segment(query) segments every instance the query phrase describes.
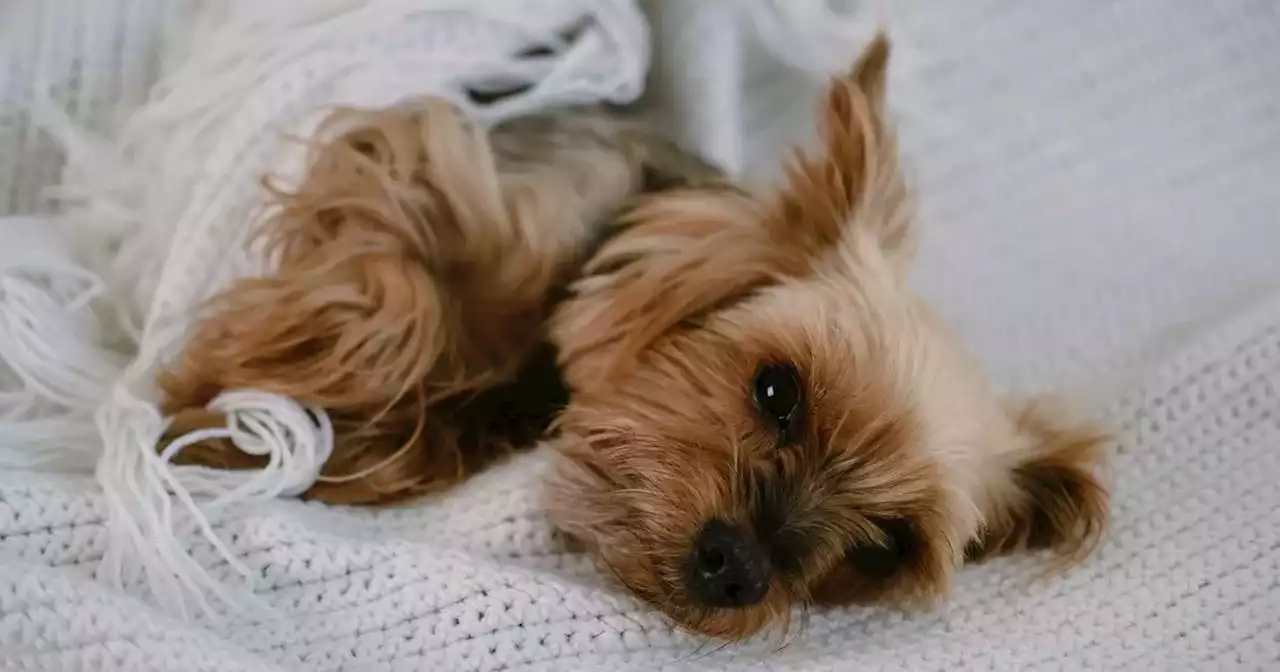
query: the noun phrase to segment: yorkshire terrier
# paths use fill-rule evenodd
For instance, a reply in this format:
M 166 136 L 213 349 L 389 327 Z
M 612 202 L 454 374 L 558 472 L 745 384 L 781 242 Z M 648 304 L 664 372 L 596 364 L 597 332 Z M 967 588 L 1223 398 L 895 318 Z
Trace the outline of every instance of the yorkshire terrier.
M 547 507 L 557 527 L 592 550 L 625 587 L 693 632 L 736 640 L 787 622 L 796 604 L 909 604 L 940 598 L 961 565 L 1016 551 L 1046 549 L 1071 562 L 1094 548 L 1108 521 L 1108 492 L 1100 476 L 1109 435 L 1046 400 L 1012 402 L 998 398 L 970 354 L 907 283 L 915 245 L 914 219 L 885 106 L 888 41 L 880 35 L 845 75 L 833 78 L 818 114 L 820 148 L 796 153 L 776 194 L 748 194 L 706 163 L 617 115 L 591 108 L 559 111 L 480 130 L 447 103 L 431 100 L 417 112 L 381 111 L 314 152 L 309 173 L 296 190 L 272 189 L 277 209 L 263 229 L 277 272 L 239 281 L 212 302 L 179 359 L 158 381 L 176 432 L 220 421 L 200 409 L 222 389 L 256 387 L 328 409 L 338 431 L 338 448 L 308 496 L 333 503 L 383 503 L 450 485 L 506 452 L 547 434 L 557 457 L 546 484 Z M 212 443 L 188 448 L 183 460 L 233 468 L 259 464 L 233 447 Z

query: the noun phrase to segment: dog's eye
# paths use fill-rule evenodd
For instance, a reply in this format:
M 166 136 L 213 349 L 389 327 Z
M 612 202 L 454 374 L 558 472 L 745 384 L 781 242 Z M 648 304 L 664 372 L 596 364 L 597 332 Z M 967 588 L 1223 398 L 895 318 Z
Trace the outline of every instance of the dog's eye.
M 916 544 L 914 533 L 909 523 L 901 519 L 884 519 L 877 522 L 883 534 L 882 543 L 865 543 L 852 547 L 845 556 L 859 572 L 875 578 L 886 578 L 893 575 L 914 553 Z
M 794 436 L 801 418 L 802 391 L 796 370 L 791 365 L 775 364 L 768 364 L 759 368 L 755 375 L 753 387 L 754 402 L 761 415 L 770 422 L 785 440 Z

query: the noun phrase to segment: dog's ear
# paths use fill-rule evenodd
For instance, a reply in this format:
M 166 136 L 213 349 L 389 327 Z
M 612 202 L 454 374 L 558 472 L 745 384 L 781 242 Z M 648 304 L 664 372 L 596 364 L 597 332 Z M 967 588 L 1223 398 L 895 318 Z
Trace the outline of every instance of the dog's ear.
M 1013 452 L 997 455 L 1004 482 L 993 490 L 992 501 L 988 503 L 984 531 L 966 548 L 966 560 L 975 561 L 1022 550 L 1051 550 L 1068 564 L 1083 558 L 1098 544 L 1107 526 L 1109 515 L 1109 493 L 1099 472 L 1104 468 L 1111 437 L 1098 428 L 1073 418 L 1060 403 L 1049 399 L 1036 399 L 1012 408 L 1018 434 L 1018 444 Z
M 699 316 L 728 305 L 780 279 L 802 277 L 828 259 L 847 269 L 893 264 L 892 273 L 909 263 L 911 248 L 907 194 L 898 173 L 896 146 L 886 122 L 885 83 L 890 44 L 879 34 L 848 73 L 833 80 L 817 119 L 822 146 L 813 157 L 798 151 L 780 193 L 763 201 L 731 188 L 704 184 L 655 195 L 622 217 L 593 256 L 554 319 L 553 330 L 570 387 L 577 390 L 614 375 L 648 345 L 677 325 L 694 323 Z
M 896 140 L 887 118 L 886 84 L 890 50 L 888 38 L 879 33 L 848 72 L 833 79 L 818 112 L 819 145 L 816 152 L 796 151 L 792 160 L 785 168 L 785 183 L 778 197 L 772 225 L 775 236 L 806 249 L 812 259 L 828 248 L 836 247 L 850 262 L 863 264 L 886 260 L 895 273 L 904 274 L 914 254 L 909 195 L 900 173 Z
M 759 203 L 747 194 L 722 185 L 659 193 L 644 199 L 604 230 L 605 240 L 595 249 L 552 319 L 552 336 L 559 346 L 564 373 L 570 388 L 579 391 L 620 375 L 642 350 L 670 331 L 684 325 L 694 325 L 700 317 L 724 307 L 777 280 L 786 260 L 759 225 L 761 218 Z

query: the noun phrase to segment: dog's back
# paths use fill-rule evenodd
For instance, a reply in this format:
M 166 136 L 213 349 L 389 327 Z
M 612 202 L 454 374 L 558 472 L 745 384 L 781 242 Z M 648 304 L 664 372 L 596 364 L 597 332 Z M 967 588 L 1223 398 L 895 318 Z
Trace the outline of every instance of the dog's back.
M 313 148 L 308 174 L 295 190 L 267 184 L 274 209 L 260 231 L 278 268 L 270 275 L 239 280 L 216 298 L 198 324 L 180 358 L 159 378 L 167 412 L 175 416 L 172 434 L 224 421 L 203 408 L 223 389 L 250 388 L 284 395 L 330 412 L 337 434 L 335 451 L 309 496 L 336 503 L 390 502 L 456 482 L 502 453 L 534 441 L 566 398 L 544 326 L 550 307 L 610 218 L 628 199 L 645 190 L 716 178 L 718 171 L 627 119 L 598 108 L 565 109 L 513 120 L 485 132 L 444 101 L 430 100 L 417 110 L 336 111 L 321 132 L 353 128 Z M 221 441 L 189 447 L 179 461 L 229 468 L 253 468 L 262 462 Z

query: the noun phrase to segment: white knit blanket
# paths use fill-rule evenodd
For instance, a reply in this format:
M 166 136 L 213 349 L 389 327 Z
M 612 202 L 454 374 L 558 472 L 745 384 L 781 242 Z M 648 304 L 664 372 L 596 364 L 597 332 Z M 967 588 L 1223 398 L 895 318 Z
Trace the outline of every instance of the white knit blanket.
M 1042 567 L 1025 558 L 965 571 L 951 601 L 936 611 L 910 616 L 860 608 L 814 613 L 785 649 L 778 640 L 722 648 L 675 633 L 651 610 L 605 583 L 583 558 L 563 550 L 530 498 L 542 462 L 536 454 L 486 474 L 451 494 L 404 510 L 369 513 L 282 501 L 216 528 L 253 570 L 257 592 L 279 613 L 273 618 L 183 622 L 91 579 L 105 542 L 103 502 L 91 480 L 0 475 L 0 646 L 5 669 L 74 670 L 317 670 L 340 669 L 449 670 L 909 670 L 916 671 L 1068 669 L 1261 670 L 1280 658 L 1280 488 L 1275 487 L 1280 468 L 1280 298 L 1272 298 L 1173 352 L 1109 408 L 1126 432 L 1116 467 L 1115 525 L 1108 541 L 1090 562 L 1067 577 L 1033 583 Z M 212 559 L 211 549 L 201 544 L 196 555 Z
M 58 179 L 57 146 L 7 105 L 43 82 L 70 118 L 45 117 L 78 151 L 71 166 L 128 166 L 119 146 L 77 134 L 84 127 L 130 138 L 158 181 L 139 191 L 133 171 L 70 176 L 72 240 L 82 266 L 104 272 L 107 291 L 135 320 L 120 327 L 76 303 L 95 278 L 44 263 L 64 239 L 35 218 L 0 223 L 0 609 L 0 670 L 745 670 L 1249 670 L 1280 669 L 1280 270 L 1280 189 L 1280 15 L 1267 3 L 1180 3 L 1128 0 L 1085 11 L 1073 0 L 1028 3 L 898 3 L 891 24 L 900 46 L 894 66 L 903 137 L 923 198 L 925 241 L 918 280 L 1009 388 L 1071 386 L 1121 428 L 1113 530 L 1097 555 L 1068 576 L 1035 582 L 1041 565 L 1024 557 L 965 571 L 945 605 L 917 615 L 861 608 L 815 612 L 789 637 L 726 647 L 682 635 L 595 570 L 589 558 L 564 551 L 531 497 L 544 457 L 533 452 L 443 496 L 395 511 L 333 509 L 272 497 L 323 453 L 321 441 L 297 452 L 298 471 L 255 486 L 247 506 L 203 507 L 210 533 L 153 518 L 126 494 L 169 471 L 141 459 L 148 427 L 146 365 L 120 373 L 125 361 L 159 357 L 172 327 L 154 318 L 213 290 L 228 274 L 254 270 L 253 259 L 212 264 L 216 252 L 191 241 L 233 240 L 251 218 L 252 180 L 259 166 L 288 167 L 297 157 L 266 142 L 273 131 L 305 131 L 315 102 L 389 103 L 415 92 L 455 90 L 440 75 L 440 20 L 396 20 L 447 3 L 436 0 L 306 0 L 319 13 L 375 3 L 382 9 L 334 31 L 312 30 L 301 56 L 267 49 L 274 24 L 235 27 L 256 39 L 231 46 L 211 15 L 191 39 L 168 41 L 202 5 L 288 21 L 290 0 L 16 0 L 0 7 L 0 138 L 0 214 L 46 212 L 39 190 Z M 658 73 L 649 90 L 676 131 L 731 166 L 765 178 L 782 141 L 804 136 L 817 81 L 778 63 L 779 54 L 801 65 L 829 64 L 836 50 L 802 4 L 766 51 L 701 1 L 657 14 Z M 587 87 L 550 86 L 536 102 L 638 94 L 638 18 L 617 16 L 564 68 Z M 483 44 L 568 22 L 590 5 L 627 11 L 630 2 L 529 3 L 494 0 L 453 5 L 502 7 L 521 30 L 489 29 Z M 149 93 L 165 102 L 132 126 L 113 127 L 111 110 L 140 105 Z M 189 491 L 223 493 L 234 484 L 187 471 L 179 477 Z M 97 241 L 144 240 L 112 268 Z M 40 347 L 69 361 L 106 361 L 101 370 L 39 365 Z M 149 88 L 180 51 L 195 55 L 175 81 Z M 64 473 L 13 469 L 16 460 L 51 456 Z M 85 330 L 129 344 L 117 362 L 101 340 L 66 337 Z M 251 592 L 259 598 L 238 612 L 217 599 Z M 547 68 L 517 69 L 509 78 L 545 81 Z M 459 61 L 477 63 L 477 50 L 452 43 Z M 196 81 L 203 97 L 171 95 Z M 66 320 L 32 325 L 52 309 Z M 67 473 L 87 460 L 98 473 Z M 165 499 L 183 522 L 183 502 Z

